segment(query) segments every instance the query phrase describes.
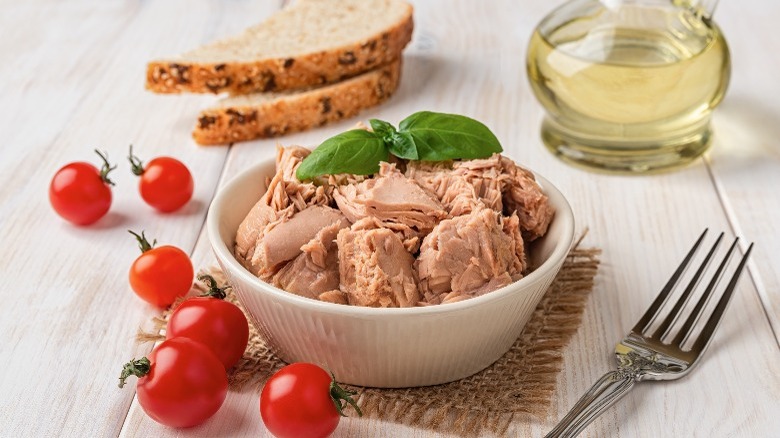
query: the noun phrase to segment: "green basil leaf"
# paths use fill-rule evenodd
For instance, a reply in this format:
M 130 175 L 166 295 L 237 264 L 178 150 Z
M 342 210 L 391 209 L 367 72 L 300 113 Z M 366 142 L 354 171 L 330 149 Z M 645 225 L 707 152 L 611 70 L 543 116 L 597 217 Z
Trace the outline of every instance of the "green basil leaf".
M 412 160 L 418 160 L 418 155 L 417 150 L 413 138 L 407 133 L 399 133 L 390 123 L 377 119 L 371 119 L 369 122 L 374 132 L 382 138 L 392 154 L 400 158 Z
M 418 160 L 419 156 L 415 142 L 411 134 L 407 132 L 394 132 L 390 137 L 388 144 L 389 151 L 394 155 L 400 158 L 411 160 Z
M 385 121 L 377 119 L 370 119 L 369 122 L 371 127 L 376 134 L 380 137 L 384 139 L 388 139 L 392 134 L 396 132 L 395 127 L 389 123 Z
M 498 140 L 488 127 L 476 120 L 460 115 L 423 111 L 414 114 L 403 120 L 399 125 L 399 133 L 408 133 L 412 138 L 417 150 L 419 160 L 432 161 L 442 161 L 452 159 L 466 159 L 485 158 L 495 153 L 499 153 L 503 150 Z
M 308 156 L 303 161 L 296 171 L 296 175 L 299 180 L 309 179 L 322 175 L 347 173 L 361 175 L 370 175 L 379 171 L 379 162 L 388 160 L 389 154 L 383 140 L 375 133 L 363 130 L 350 130 L 337 135 L 325 141 Z

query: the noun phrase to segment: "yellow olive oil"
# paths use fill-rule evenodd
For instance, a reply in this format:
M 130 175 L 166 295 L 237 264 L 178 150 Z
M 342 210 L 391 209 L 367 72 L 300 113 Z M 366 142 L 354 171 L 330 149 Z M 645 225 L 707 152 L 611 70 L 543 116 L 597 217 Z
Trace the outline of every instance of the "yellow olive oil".
M 538 29 L 533 35 L 528 50 L 528 76 L 535 94 L 548 112 L 541 131 L 547 147 L 566 160 L 589 167 L 612 171 L 642 172 L 679 166 L 693 160 L 708 148 L 711 134 L 709 123 L 711 111 L 722 100 L 729 81 L 730 62 L 728 48 L 718 28 L 712 23 L 676 9 L 643 9 L 624 6 L 619 18 L 590 25 L 576 19 L 567 21 L 545 34 Z

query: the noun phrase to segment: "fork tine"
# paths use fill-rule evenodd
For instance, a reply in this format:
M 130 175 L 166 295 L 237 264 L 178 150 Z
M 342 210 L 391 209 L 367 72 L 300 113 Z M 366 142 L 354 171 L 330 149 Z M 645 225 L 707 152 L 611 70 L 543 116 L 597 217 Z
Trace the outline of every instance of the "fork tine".
M 737 237 L 729 248 L 727 253 L 718 267 L 714 275 L 693 310 L 672 342 L 672 344 L 681 348 L 683 344 L 692 331 L 692 327 L 694 326 L 713 291 L 721 279 L 724 269 L 728 264 L 739 240 Z
M 753 244 L 751 243 L 741 260 L 730 281 L 724 293 L 698 337 L 690 350 L 698 357 L 706 348 L 711 340 L 714 333 L 721 320 L 727 306 L 733 294 L 744 267 L 753 248 Z
M 702 275 L 707 268 L 715 252 L 719 246 L 725 234 L 721 233 L 708 253 L 700 265 L 692 279 L 691 279 L 683 293 L 677 301 L 672 309 L 660 325 L 652 335 L 653 338 L 660 340 L 666 335 L 682 309 L 687 302 L 691 294 L 698 284 Z
M 643 333 L 648 325 L 653 319 L 658 311 L 666 301 L 670 293 L 686 269 L 708 231 L 708 229 L 705 229 L 676 270 L 672 276 L 645 313 L 640 319 L 631 331 L 639 334 Z

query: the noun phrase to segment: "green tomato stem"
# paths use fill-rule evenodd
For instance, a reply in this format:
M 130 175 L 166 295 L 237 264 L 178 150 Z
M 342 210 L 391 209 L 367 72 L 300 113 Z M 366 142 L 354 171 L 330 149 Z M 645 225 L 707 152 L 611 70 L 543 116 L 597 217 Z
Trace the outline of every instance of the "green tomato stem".
M 347 390 L 343 388 L 336 382 L 335 376 L 331 372 L 332 380 L 330 384 L 329 389 L 330 396 L 340 416 L 346 417 L 343 411 L 347 404 L 351 405 L 356 411 L 361 418 L 362 416 L 362 412 L 356 402 L 352 397 L 358 393 L 356 392 Z
M 115 166 L 111 166 L 108 160 L 108 155 L 105 151 L 101 153 L 98 149 L 93 150 L 99 155 L 103 162 L 99 174 L 102 181 L 107 184 L 113 186 L 115 185 L 113 181 L 107 175 L 117 167 Z
M 210 289 L 200 296 L 203 297 L 209 297 L 222 300 L 226 299 L 226 290 L 232 286 L 227 285 L 221 288 L 217 284 L 216 280 L 210 275 L 206 274 L 201 274 L 197 278 L 202 282 Z
M 143 356 L 140 360 L 133 359 L 124 365 L 119 380 L 119 388 L 123 388 L 126 383 L 126 379 L 131 376 L 142 377 L 149 373 L 151 365 L 149 359 Z
M 128 159 L 131 165 L 131 169 L 133 174 L 137 176 L 141 176 L 145 170 L 143 166 L 143 162 L 138 157 L 134 155 L 132 150 L 133 146 L 132 147 L 132 143 L 129 147 L 129 152 Z
M 153 249 L 157 242 L 155 238 L 151 244 L 150 244 L 145 236 L 144 231 L 142 231 L 140 235 L 136 233 L 131 230 L 128 230 L 129 233 L 133 235 L 136 239 L 139 245 L 139 247 L 142 252 L 143 253 Z

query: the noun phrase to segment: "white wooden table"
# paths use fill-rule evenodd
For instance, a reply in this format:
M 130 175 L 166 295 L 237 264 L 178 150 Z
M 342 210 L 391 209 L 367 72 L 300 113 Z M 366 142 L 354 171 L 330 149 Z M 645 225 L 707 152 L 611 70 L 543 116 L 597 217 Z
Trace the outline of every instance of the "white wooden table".
M 155 57 L 173 54 L 244 28 L 282 7 L 277 1 L 164 0 L 160 1 L 0 1 L 0 237 L 0 436 L 262 436 L 266 433 L 258 413 L 257 393 L 230 393 L 224 407 L 203 426 L 187 430 L 166 429 L 147 418 L 135 401 L 132 387 L 116 388 L 118 372 L 127 358 L 147 354 L 151 346 L 134 343 L 135 330 L 158 312 L 138 299 L 129 288 L 126 273 L 138 250 L 125 229 L 139 230 L 191 253 L 196 266 L 213 263 L 203 225 L 209 202 L 220 185 L 243 168 L 274 154 L 275 140 L 255 141 L 230 147 L 197 148 L 189 134 L 198 110 L 214 100 L 212 96 L 159 96 L 143 91 L 145 63 Z M 694 239 L 706 226 L 757 241 L 753 260 L 705 361 L 691 376 L 671 384 L 641 385 L 587 429 L 586 436 L 778 436 L 780 429 L 780 228 L 780 90 L 777 27 L 780 5 L 768 0 L 723 1 L 716 15 L 731 45 L 734 65 L 731 88 L 715 119 L 717 139 L 708 157 L 683 170 L 659 176 L 627 177 L 596 175 L 567 167 L 545 151 L 538 136 L 542 110 L 533 98 L 525 77 L 525 48 L 533 27 L 553 5 L 545 1 L 460 2 L 417 1 L 415 38 L 407 51 L 401 90 L 386 105 L 362 114 L 395 122 L 415 111 L 425 109 L 468 114 L 492 126 L 510 156 L 548 176 L 569 198 L 580 226 L 591 228 L 585 244 L 603 248 L 602 268 L 579 331 L 565 352 L 565 362 L 548 420 L 513 425 L 512 435 L 541 436 L 612 363 L 611 348 L 644 309 Z M 107 150 L 120 169 L 115 174 L 114 202 L 110 214 L 92 227 L 69 226 L 52 212 L 46 196 L 50 178 L 65 162 L 96 159 L 95 147 Z M 143 159 L 166 153 L 181 158 L 196 175 L 195 200 L 182 211 L 168 215 L 156 214 L 141 201 L 124 156 L 131 142 Z M 366 419 L 347 419 L 338 427 L 337 436 L 429 436 L 427 432 Z M 285 143 L 311 146 L 357 122 L 353 120 L 279 140 Z

